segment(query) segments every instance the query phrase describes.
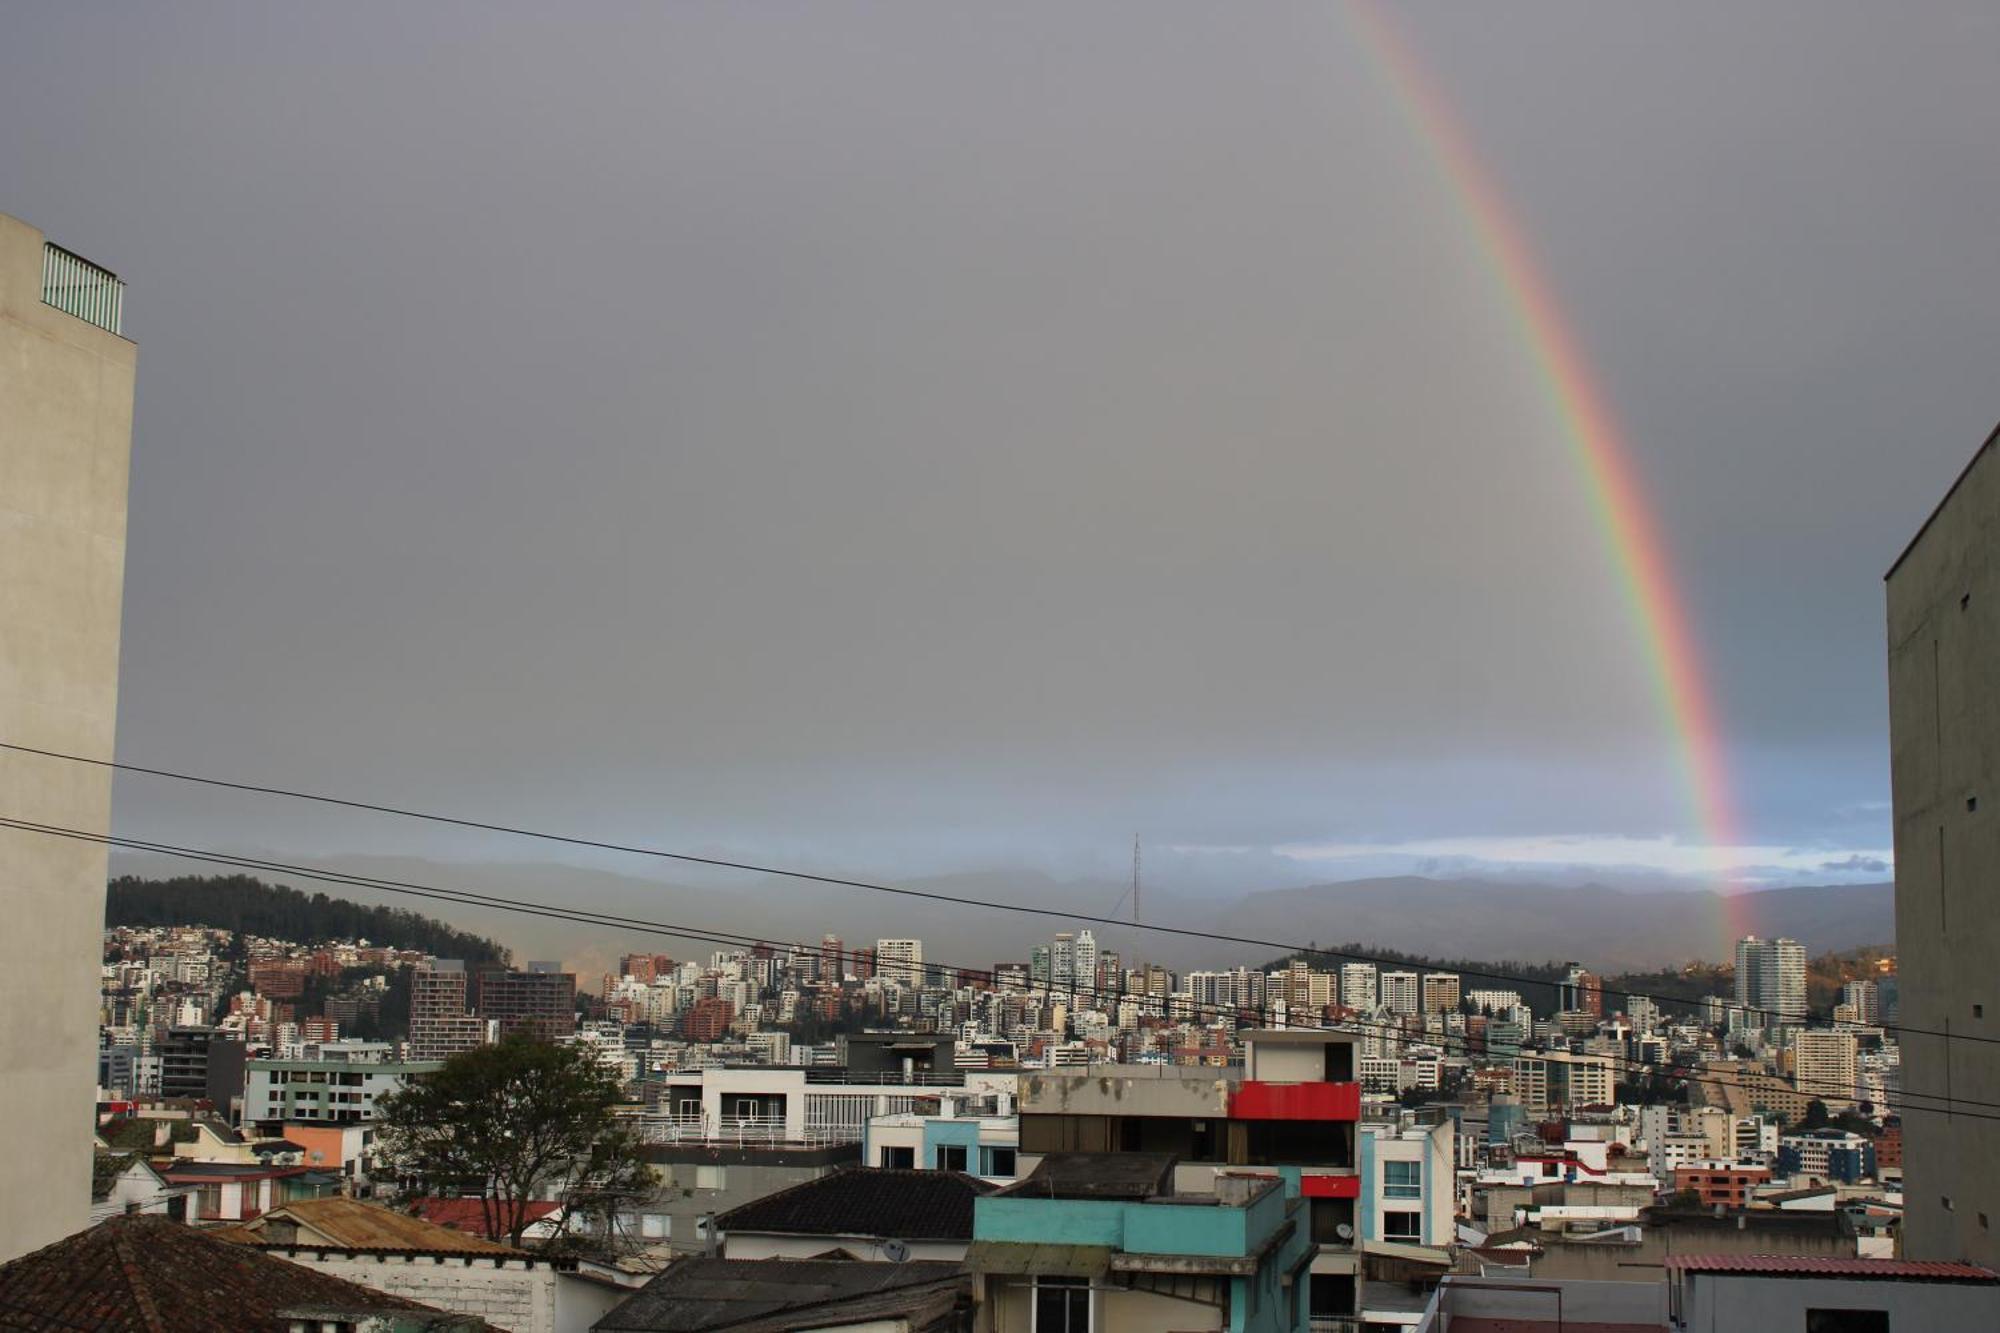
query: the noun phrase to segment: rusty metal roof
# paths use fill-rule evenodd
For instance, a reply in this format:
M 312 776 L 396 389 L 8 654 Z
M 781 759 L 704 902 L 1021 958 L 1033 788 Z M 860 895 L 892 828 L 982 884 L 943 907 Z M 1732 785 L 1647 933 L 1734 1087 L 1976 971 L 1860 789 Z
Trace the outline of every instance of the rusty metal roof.
M 1783 1255 L 1683 1255 L 1667 1257 L 1665 1264 L 1670 1271 L 1758 1276 L 1820 1276 L 1883 1280 L 1912 1280 L 1978 1282 L 2000 1282 L 2000 1273 L 1975 1265 L 1952 1262 Z

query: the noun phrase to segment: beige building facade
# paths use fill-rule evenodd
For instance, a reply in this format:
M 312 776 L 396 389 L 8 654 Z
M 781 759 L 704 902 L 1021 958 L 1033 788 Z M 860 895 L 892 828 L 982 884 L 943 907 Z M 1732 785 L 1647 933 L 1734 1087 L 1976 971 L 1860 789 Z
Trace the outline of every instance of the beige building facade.
M 111 757 L 116 717 L 128 475 L 137 348 L 118 334 L 123 290 L 112 275 L 49 245 L 37 229 L 0 214 L 0 740 L 74 754 Z M 105 846 L 12 828 L 0 832 L 0 1123 L 11 1149 L 0 1157 L 0 1262 L 82 1229 L 89 1221 L 98 993 L 107 863 Z M 0 816 L 102 835 L 110 827 L 110 770 L 0 751 Z
M 1904 1107 L 1905 1252 L 1909 1257 L 2000 1266 L 2000 1125 L 1989 1108 L 2000 1099 L 2000 929 L 2000 643 L 2000 433 L 1990 436 L 1886 577 L 1898 964 Z

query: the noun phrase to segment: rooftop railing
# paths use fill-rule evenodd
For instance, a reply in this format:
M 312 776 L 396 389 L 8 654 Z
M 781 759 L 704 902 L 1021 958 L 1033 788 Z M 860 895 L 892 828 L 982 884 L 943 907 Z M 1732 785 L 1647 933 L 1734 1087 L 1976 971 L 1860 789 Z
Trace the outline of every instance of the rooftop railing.
M 44 303 L 114 334 L 121 334 L 123 283 L 116 275 L 52 243 L 45 242 L 43 273 L 43 298 Z

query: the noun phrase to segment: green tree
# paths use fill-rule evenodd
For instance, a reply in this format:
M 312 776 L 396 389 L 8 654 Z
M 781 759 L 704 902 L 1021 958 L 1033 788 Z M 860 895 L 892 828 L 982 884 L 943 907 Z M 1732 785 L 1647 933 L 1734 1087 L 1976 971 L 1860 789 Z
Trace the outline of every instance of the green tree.
M 451 1056 L 442 1069 L 413 1082 L 378 1103 L 386 1160 L 416 1195 L 448 1190 L 481 1198 L 488 1232 L 518 1246 L 531 1221 L 528 1204 L 545 1199 L 559 1203 L 557 1236 L 570 1239 L 573 1221 L 586 1222 L 608 1248 L 617 1240 L 614 1221 L 620 1205 L 648 1194 L 657 1178 L 641 1157 L 637 1140 L 615 1115 L 621 1085 L 582 1044 L 560 1045 L 517 1034 L 496 1045 L 483 1046 Z
M 1828 1127 L 1832 1122 L 1828 1108 L 1824 1102 L 1814 1098 L 1808 1104 L 1799 1122 L 1795 1127 L 1800 1133 Z

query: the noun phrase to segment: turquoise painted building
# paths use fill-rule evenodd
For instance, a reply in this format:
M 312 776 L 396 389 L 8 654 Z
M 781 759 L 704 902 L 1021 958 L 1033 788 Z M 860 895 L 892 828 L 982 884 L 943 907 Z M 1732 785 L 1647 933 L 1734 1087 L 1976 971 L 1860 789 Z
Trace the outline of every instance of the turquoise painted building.
M 979 1291 L 980 1333 L 1111 1333 L 1168 1328 L 1237 1333 L 1305 1333 L 1308 1327 L 1307 1281 L 1314 1247 L 1305 1203 L 1274 1174 L 1217 1174 L 1213 1193 L 1179 1194 L 1174 1191 L 1174 1156 L 1158 1153 L 1044 1155 L 1033 1174 L 1018 1184 L 975 1200 L 974 1242 L 966 1257 Z

